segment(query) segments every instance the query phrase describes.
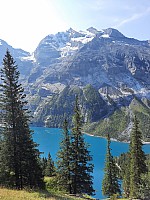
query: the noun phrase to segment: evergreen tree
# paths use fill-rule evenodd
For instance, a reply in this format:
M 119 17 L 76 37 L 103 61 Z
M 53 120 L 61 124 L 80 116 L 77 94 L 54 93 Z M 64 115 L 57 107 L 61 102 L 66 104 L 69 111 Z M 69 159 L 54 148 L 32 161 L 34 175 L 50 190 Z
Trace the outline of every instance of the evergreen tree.
M 43 187 L 44 185 L 42 173 L 40 166 L 39 159 L 40 152 L 37 149 L 37 144 L 34 143 L 32 137 L 32 132 L 29 128 L 29 112 L 25 107 L 27 103 L 25 100 L 25 96 L 23 93 L 24 90 L 19 82 L 19 71 L 17 70 L 17 66 L 14 61 L 8 50 L 7 50 L 6 54 L 3 60 L 3 68 L 1 71 L 1 76 L 2 84 L 0 85 L 1 95 L 0 103 L 1 117 L 1 122 L 2 126 L 1 129 L 0 166 L 0 184 L 5 186 L 14 187 L 18 189 L 21 189 L 28 186 L 32 188 L 33 187 Z
M 139 124 L 137 119 L 135 115 L 133 123 L 133 128 L 131 134 L 130 151 L 130 197 L 133 198 L 139 198 L 140 196 L 140 191 L 139 193 L 141 182 L 141 177 L 142 173 L 143 173 L 147 172 L 147 168 L 145 163 L 146 157 L 144 152 L 142 149 L 142 134 L 140 130 L 139 129 L 138 124 Z
M 142 179 L 141 184 L 142 182 L 141 186 L 140 191 L 140 196 L 142 199 L 146 199 L 148 200 L 150 197 L 150 154 L 147 154 L 146 157 L 146 164 L 148 169 L 148 173 L 146 173 L 142 174 L 141 179 Z
M 57 160 L 58 158 L 57 165 L 57 171 L 59 186 L 60 184 L 63 188 L 64 189 L 71 194 L 72 194 L 71 176 L 70 161 L 71 150 L 70 145 L 70 135 L 68 129 L 68 123 L 66 119 L 65 118 L 63 125 L 63 138 L 60 144 L 60 149 L 57 155 Z
M 117 174 L 117 170 L 116 165 L 114 161 L 112 154 L 111 156 L 111 152 L 110 143 L 111 143 L 109 134 L 108 133 L 107 142 L 107 149 L 105 165 L 104 173 L 105 171 L 104 178 L 102 184 L 102 189 L 103 195 L 108 196 L 106 197 L 110 197 L 115 194 L 119 194 L 121 193 L 118 182 Z
M 45 171 L 47 164 L 47 158 L 46 157 L 42 157 L 40 160 L 42 171 L 42 172 L 45 177 Z
M 123 196 L 127 198 L 129 197 L 130 185 L 130 154 L 128 153 L 123 153 L 118 157 L 116 159 L 117 165 L 119 170 L 118 173 L 119 178 L 123 180 L 123 185 L 122 183 L 123 189 Z
M 130 190 L 130 162 L 128 162 L 127 164 L 126 162 L 125 168 L 126 166 L 123 178 L 123 187 L 124 195 L 122 195 L 126 198 L 129 198 Z
M 50 177 L 54 175 L 55 170 L 54 163 L 51 157 L 50 153 L 48 153 L 48 158 L 46 163 L 45 172 L 45 176 L 46 176 Z
M 88 145 L 85 143 L 83 135 L 81 131 L 82 121 L 80 110 L 78 102 L 78 97 L 76 97 L 74 112 L 73 121 L 73 126 L 71 134 L 71 149 L 72 149 L 70 162 L 71 174 L 72 193 L 74 194 L 81 193 L 86 193 L 90 195 L 94 193 L 93 186 L 92 188 L 93 183 L 91 174 L 93 171 L 93 165 L 89 162 L 92 161 L 92 158 L 88 149 Z
M 88 150 L 88 146 L 85 142 L 83 136 L 81 132 L 81 127 L 82 123 L 80 111 L 78 103 L 78 96 L 76 99 L 73 120 L 73 127 L 71 133 L 69 133 L 68 128 L 68 124 L 66 120 L 64 121 L 63 130 L 63 134 L 64 136 L 62 141 L 60 145 L 60 150 L 58 153 L 58 159 L 57 163 L 58 169 L 58 176 L 59 182 L 65 190 L 69 192 L 71 194 L 75 194 L 80 193 L 78 194 L 86 193 L 92 195 L 94 192 L 92 185 L 93 184 L 92 179 L 91 173 L 93 172 L 93 166 L 90 162 L 92 161 L 92 157 L 90 155 Z

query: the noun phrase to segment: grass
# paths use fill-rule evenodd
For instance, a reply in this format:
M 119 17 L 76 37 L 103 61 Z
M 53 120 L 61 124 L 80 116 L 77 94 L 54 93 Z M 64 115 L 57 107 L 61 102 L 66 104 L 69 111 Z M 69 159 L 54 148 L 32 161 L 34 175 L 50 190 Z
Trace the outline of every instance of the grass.
M 46 191 L 42 191 L 38 192 L 34 191 L 27 191 L 23 190 L 19 191 L 20 190 L 15 190 L 4 188 L 0 188 L 0 200 L 82 200 L 89 199 L 88 197 L 82 198 L 72 197 L 68 195 L 60 193 L 51 194 L 50 192 Z M 122 200 L 129 200 L 127 199 L 119 199 Z
M 49 195 L 45 195 L 39 192 L 32 191 L 28 192 L 30 191 L 21 190 L 21 191 L 9 189 L 4 188 L 0 188 L 0 200 L 40 200 L 45 199 L 50 200 L 54 200 L 57 198 L 53 197 L 48 196 L 50 197 L 47 196 Z
M 45 190 L 46 191 L 27 191 L 23 190 L 19 191 L 20 190 L 15 190 L 4 188 L 0 188 L 0 200 L 79 200 L 80 198 L 80 200 L 83 198 L 72 197 L 66 194 L 59 193 L 55 192 L 55 193 L 53 192 L 52 194 L 49 192 Z
M 61 191 L 57 188 L 56 187 L 55 182 L 55 178 L 53 178 L 45 177 L 46 187 L 47 189 L 42 191 L 24 190 L 19 190 L 3 188 L 0 187 L 0 200 L 72 200 L 93 199 L 87 196 L 86 196 L 83 198 L 76 197 L 74 196 L 70 196 L 69 194 L 65 194 L 67 193 Z
M 95 199 L 87 195 L 83 195 L 82 198 L 80 197 L 71 196 L 68 194 L 59 190 L 55 186 L 55 178 L 51 177 L 52 178 L 46 177 L 45 176 L 46 187 L 47 189 L 42 191 L 24 190 L 16 190 L 4 188 L 0 187 L 0 200 L 93 200 Z M 129 200 L 127 199 L 119 199 L 122 200 Z M 111 199 L 106 199 L 109 200 Z

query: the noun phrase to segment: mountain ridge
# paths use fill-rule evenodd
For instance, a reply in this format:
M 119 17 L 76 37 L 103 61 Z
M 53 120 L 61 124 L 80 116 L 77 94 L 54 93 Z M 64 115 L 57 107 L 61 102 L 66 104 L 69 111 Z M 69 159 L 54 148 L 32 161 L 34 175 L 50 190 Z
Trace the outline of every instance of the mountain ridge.
M 72 113 L 74 99 L 76 95 L 79 95 L 80 103 L 84 123 L 97 123 L 112 116 L 117 110 L 126 109 L 131 110 L 130 106 L 135 98 L 139 99 L 141 106 L 141 100 L 145 97 L 144 105 L 147 106 L 150 98 L 150 44 L 148 40 L 142 41 L 132 38 L 128 38 L 117 30 L 112 28 L 104 29 L 100 31 L 90 26 L 86 31 L 76 31 L 71 28 L 65 32 L 59 32 L 56 34 L 51 34 L 43 38 L 32 55 L 27 52 L 10 48 L 12 52 L 21 73 L 22 82 L 26 92 L 29 105 L 34 117 L 33 124 L 36 125 L 52 127 L 61 127 L 64 117 L 67 116 L 71 125 L 70 117 Z M 140 120 L 142 115 L 145 121 L 150 122 L 149 114 L 143 115 L 143 109 L 142 110 Z M 122 111 L 116 116 L 124 116 L 124 111 Z M 122 132 L 128 129 L 124 123 Z M 121 133 L 117 132 L 117 137 L 121 136 Z M 2 59 L 2 55 L 0 52 L 0 59 Z M 3 45 L 0 45 L 0 50 L 1 50 Z M 9 44 L 5 46 L 9 49 Z M 145 132 L 144 136 L 147 141 Z M 123 119 L 124 121 L 124 117 L 119 117 Z

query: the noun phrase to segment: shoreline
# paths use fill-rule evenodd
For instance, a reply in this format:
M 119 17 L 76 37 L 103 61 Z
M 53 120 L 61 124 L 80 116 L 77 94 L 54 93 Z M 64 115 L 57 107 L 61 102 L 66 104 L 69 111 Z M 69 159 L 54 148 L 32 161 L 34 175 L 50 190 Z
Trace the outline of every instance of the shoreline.
M 101 138 L 106 139 L 106 137 L 94 135 L 86 132 L 82 132 L 83 134 L 93 137 L 97 137 Z M 128 143 L 130 142 L 124 141 L 120 141 L 116 139 L 112 138 L 110 138 L 110 140 L 116 142 Z M 150 143 L 149 142 L 149 144 L 150 144 Z
M 97 137 L 101 138 L 106 139 L 106 137 L 95 135 L 82 131 L 83 134 L 88 135 L 92 137 Z M 131 142 L 127 141 L 120 141 L 116 139 L 112 138 L 110 138 L 110 140 L 116 142 L 120 142 L 129 144 Z M 146 142 L 142 141 L 143 145 L 150 145 L 150 142 Z M 40 126 L 38 127 L 45 128 L 49 128 L 51 127 Z M 34 125 L 33 127 L 35 127 Z M 32 126 L 31 125 L 31 127 L 32 127 Z
M 82 132 L 83 134 L 88 135 L 92 137 L 97 137 L 107 139 L 105 137 L 101 136 L 94 135 L 86 132 Z M 129 144 L 131 142 L 127 141 L 120 141 L 116 139 L 112 138 L 109 139 L 112 141 L 117 142 L 128 143 Z M 142 141 L 143 145 L 144 145 L 148 144 L 149 146 L 150 142 L 146 142 Z

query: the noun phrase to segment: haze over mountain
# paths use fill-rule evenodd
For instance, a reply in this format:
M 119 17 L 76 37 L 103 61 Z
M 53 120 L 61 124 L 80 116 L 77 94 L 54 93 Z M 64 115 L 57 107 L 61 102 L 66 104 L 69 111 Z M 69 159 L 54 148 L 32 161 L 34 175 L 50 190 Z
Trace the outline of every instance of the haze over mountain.
M 86 31 L 76 31 L 71 28 L 65 32 L 60 32 L 56 34 L 51 34 L 47 36 L 41 41 L 32 55 L 20 49 L 15 49 L 2 40 L 0 40 L 0 60 L 1 62 L 8 47 L 17 63 L 21 74 L 21 79 L 25 88 L 29 105 L 34 117 L 33 124 L 36 125 L 52 127 L 61 127 L 65 115 L 71 124 L 71 117 L 73 110 L 75 95 L 79 96 L 84 122 L 86 122 L 85 130 L 89 132 L 105 136 L 105 134 L 110 130 L 112 137 L 121 140 L 127 140 L 132 126 L 132 120 L 133 114 L 137 115 L 140 121 L 140 126 L 143 130 L 144 140 L 148 141 L 150 136 L 148 131 L 150 122 L 150 41 L 140 41 L 133 38 L 128 38 L 115 29 L 109 28 L 100 31 L 90 26 Z

